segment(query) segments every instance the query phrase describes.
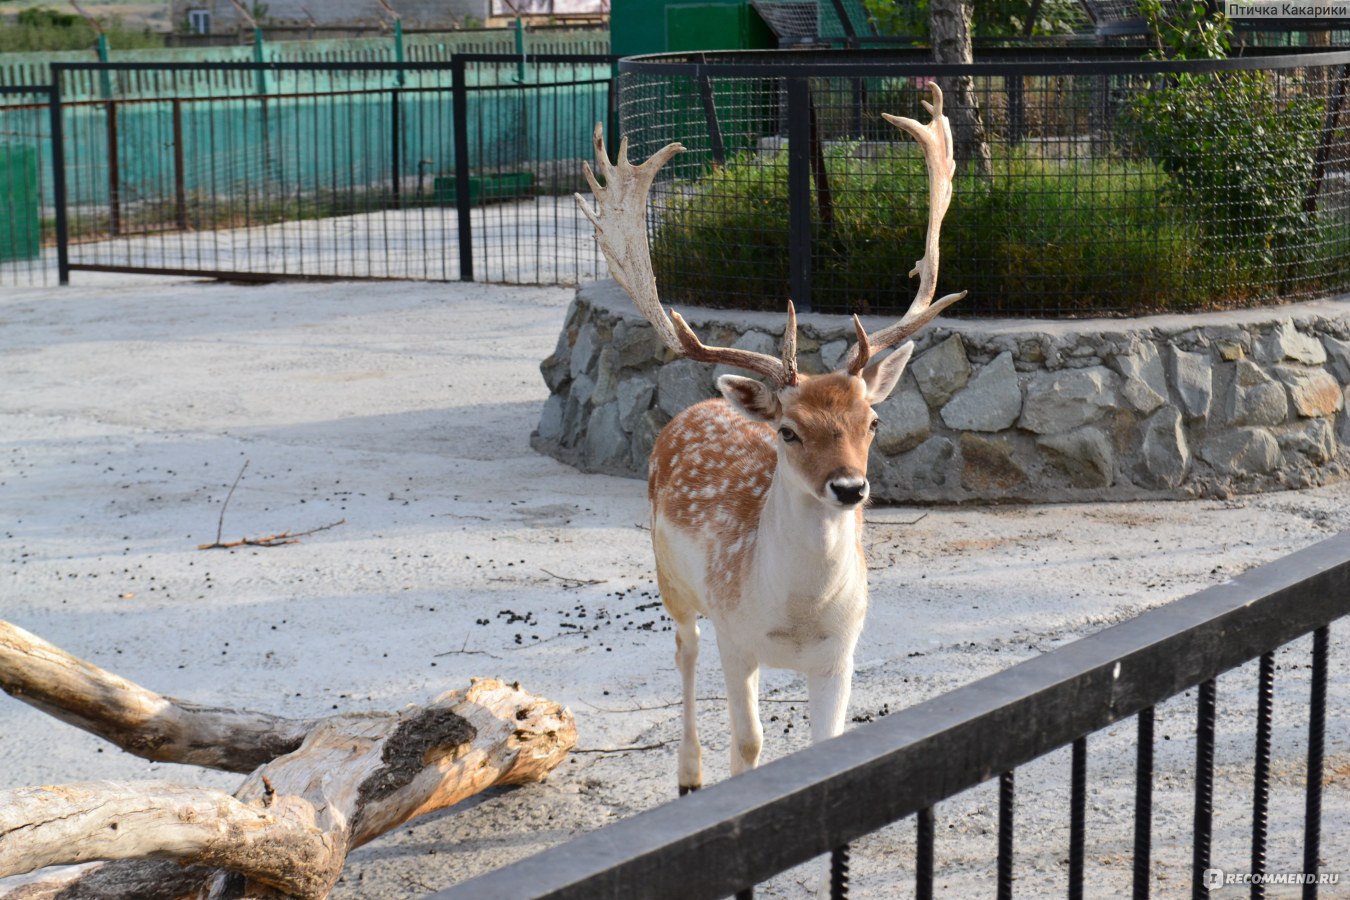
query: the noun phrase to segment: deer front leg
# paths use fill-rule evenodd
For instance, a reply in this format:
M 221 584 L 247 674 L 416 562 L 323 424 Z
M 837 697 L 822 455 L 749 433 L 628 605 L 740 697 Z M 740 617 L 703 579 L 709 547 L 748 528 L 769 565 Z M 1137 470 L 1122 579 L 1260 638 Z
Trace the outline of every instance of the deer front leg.
M 757 766 L 762 746 L 762 730 L 758 711 L 759 667 L 757 660 L 719 635 L 718 643 L 726 684 L 731 736 L 730 759 L 730 772 L 733 777 Z
M 702 782 L 701 753 L 696 724 L 696 668 L 699 640 L 699 630 L 695 616 L 690 616 L 685 622 L 676 621 L 676 660 L 682 681 L 682 707 L 683 729 L 679 751 L 678 774 L 679 796 L 701 788 Z
M 811 737 L 814 743 L 839 735 L 843 731 L 851 692 L 852 664 L 850 659 L 839 672 L 828 674 L 808 674 L 808 702 Z

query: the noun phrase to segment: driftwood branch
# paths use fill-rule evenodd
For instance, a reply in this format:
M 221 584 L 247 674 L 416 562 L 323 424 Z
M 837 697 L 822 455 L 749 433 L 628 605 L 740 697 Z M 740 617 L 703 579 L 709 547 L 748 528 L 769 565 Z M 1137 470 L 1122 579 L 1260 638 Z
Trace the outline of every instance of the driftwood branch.
M 200 707 L 163 697 L 76 658 L 13 625 L 0 621 L 0 686 L 18 698 L 147 758 L 238 770 L 242 759 L 262 759 L 235 794 L 161 782 L 126 783 L 98 782 L 0 791 L 0 878 L 54 865 L 116 859 L 72 876 L 67 872 L 11 891 L 9 898 L 175 898 L 189 896 L 323 898 L 337 881 L 349 851 L 414 818 L 454 804 L 489 787 L 540 781 L 565 758 L 577 740 L 570 711 L 498 680 L 475 679 L 466 691 L 447 692 L 428 705 L 391 713 L 342 714 L 304 723 L 255 713 Z
M 314 723 L 282 718 L 264 713 L 208 707 L 166 697 L 76 657 L 13 624 L 0 620 L 0 690 L 65 722 L 106 739 L 126 751 L 150 760 L 174 762 L 244 773 L 298 747 Z

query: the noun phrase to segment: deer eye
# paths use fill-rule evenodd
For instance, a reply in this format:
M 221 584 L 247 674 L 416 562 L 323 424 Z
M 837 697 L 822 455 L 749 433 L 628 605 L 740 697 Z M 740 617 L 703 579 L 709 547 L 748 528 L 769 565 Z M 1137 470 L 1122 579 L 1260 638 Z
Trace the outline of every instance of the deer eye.
M 790 443 L 798 441 L 799 439 L 798 435 L 791 428 L 785 427 L 781 427 L 779 430 L 779 434 L 785 443 Z
M 871 422 L 868 429 L 872 432 L 876 432 L 878 430 L 880 423 L 880 418 L 874 418 Z

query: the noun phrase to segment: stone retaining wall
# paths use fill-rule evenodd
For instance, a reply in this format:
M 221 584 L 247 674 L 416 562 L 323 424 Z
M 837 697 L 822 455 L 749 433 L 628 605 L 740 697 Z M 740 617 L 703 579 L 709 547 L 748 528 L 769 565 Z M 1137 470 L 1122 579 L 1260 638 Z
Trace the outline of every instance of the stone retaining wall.
M 1346 389 L 1350 382 L 1350 302 L 1343 299 L 1255 310 L 1123 320 L 1011 321 L 939 319 L 920 333 L 913 361 L 895 394 L 877 409 L 883 421 L 870 458 L 874 498 L 891 501 L 1051 501 L 1216 496 L 1314 485 L 1342 478 L 1350 461 Z M 584 470 L 645 478 L 649 449 L 664 423 L 686 406 L 715 394 L 714 379 L 728 370 L 673 357 L 613 281 L 581 287 L 569 310 L 556 350 L 540 367 L 551 392 L 532 442 L 536 448 Z M 777 353 L 784 315 L 681 308 L 681 312 L 706 342 Z M 851 321 L 841 316 L 803 315 L 799 321 L 799 364 L 811 374 L 836 368 L 852 340 Z M 864 321 L 870 332 L 890 320 Z

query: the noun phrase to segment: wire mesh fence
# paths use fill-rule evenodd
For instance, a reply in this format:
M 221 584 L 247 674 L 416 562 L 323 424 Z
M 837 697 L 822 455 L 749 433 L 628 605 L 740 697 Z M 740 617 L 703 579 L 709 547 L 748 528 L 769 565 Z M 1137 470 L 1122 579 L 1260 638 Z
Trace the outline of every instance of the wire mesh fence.
M 461 54 L 449 63 L 129 64 L 56 65 L 57 78 L 101 98 L 64 104 L 71 235 L 70 269 L 255 277 L 351 277 L 447 280 L 469 277 L 520 283 L 571 283 L 598 275 L 602 263 L 569 194 L 581 187 L 579 162 L 586 154 L 591 126 L 609 110 L 612 58 L 603 56 L 475 57 Z
M 51 158 L 52 96 L 50 87 L 0 87 L 0 285 L 31 285 L 55 283 L 58 279 L 59 193 Z
M 939 66 L 902 52 L 754 54 L 720 53 L 632 59 L 621 63 L 620 117 L 635 160 L 674 140 L 689 148 L 670 163 L 653 190 L 651 236 L 657 280 L 665 301 L 780 310 L 786 297 L 822 312 L 895 313 L 906 310 L 913 291 L 907 273 L 922 250 L 928 207 L 927 175 L 914 142 L 880 118 L 883 112 L 927 120 L 920 106 L 934 78 L 943 88 L 957 148 L 955 195 L 942 230 L 940 292 L 969 289 L 956 314 L 1060 316 L 1208 309 L 1328 296 L 1350 289 L 1350 145 L 1347 141 L 1346 51 L 1194 62 L 1152 62 L 1120 58 L 1122 51 L 1073 50 L 1087 59 L 990 52 L 972 66 Z

